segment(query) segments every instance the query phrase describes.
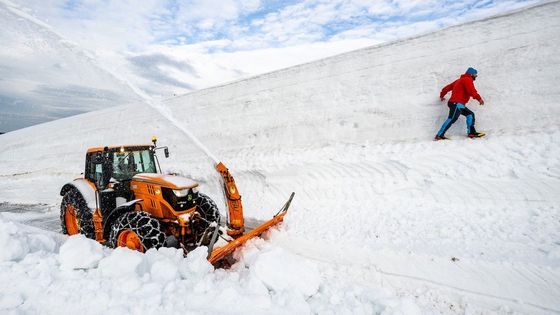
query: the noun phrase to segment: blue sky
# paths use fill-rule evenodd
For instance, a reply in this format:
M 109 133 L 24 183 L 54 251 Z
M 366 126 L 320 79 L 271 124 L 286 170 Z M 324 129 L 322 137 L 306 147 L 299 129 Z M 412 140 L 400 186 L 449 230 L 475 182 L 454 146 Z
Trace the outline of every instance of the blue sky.
M 228 45 L 219 45 L 225 51 L 232 51 L 274 48 L 337 40 L 356 39 L 392 40 L 483 17 L 500 13 L 538 2 L 534 0 L 460 0 L 456 1 L 436 0 L 380 0 L 376 1 L 350 0 L 263 1 L 259 0 L 152 0 L 140 1 L 124 0 L 120 1 L 98 0 L 21 0 L 17 2 L 30 9 L 33 14 L 49 22 L 57 30 L 73 39 L 84 38 L 89 34 L 96 33 L 95 43 L 108 47 L 141 51 L 148 45 L 167 45 L 172 46 L 197 44 L 228 40 Z M 209 49 L 215 50 L 216 46 L 208 45 Z M 121 29 L 114 33 L 110 30 Z M 407 28 L 397 32 L 398 28 Z M 122 45 L 116 44 L 116 38 Z M 104 37 L 105 43 L 100 42 Z
M 155 37 L 152 43 L 163 43 L 173 45 L 193 44 L 215 40 L 229 40 L 233 42 L 223 50 L 231 51 L 285 46 L 340 39 L 374 38 L 388 29 L 409 25 L 424 23 L 432 26 L 424 31 L 430 31 L 481 16 L 486 16 L 517 8 L 535 2 L 530 0 L 492 1 L 398 1 L 317 1 L 205 1 L 197 3 L 195 1 L 169 1 L 165 12 L 153 16 L 150 25 Z

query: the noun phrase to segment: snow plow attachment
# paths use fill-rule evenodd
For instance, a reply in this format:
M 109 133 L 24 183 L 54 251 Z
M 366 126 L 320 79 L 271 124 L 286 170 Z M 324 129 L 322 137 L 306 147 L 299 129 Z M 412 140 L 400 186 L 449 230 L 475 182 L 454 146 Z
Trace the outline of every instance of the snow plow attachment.
M 260 235 L 267 230 L 282 221 L 289 208 L 295 194 L 293 191 L 288 200 L 273 218 L 255 227 L 247 226 L 234 226 L 235 231 L 241 231 L 245 232 L 244 234 L 238 233 L 233 233 L 233 235 L 228 232 L 232 237 L 232 240 L 225 245 L 215 248 L 214 247 L 217 237 L 217 228 L 215 231 L 215 235 L 211 238 L 213 239 L 208 248 L 209 255 L 207 260 L 212 264 L 216 264 L 246 242 L 251 239 Z M 242 212 L 240 199 L 239 195 L 239 207 L 232 209 L 230 206 L 231 204 L 228 199 L 229 217 L 229 222 L 235 219 L 239 219 L 239 217 L 232 218 L 232 212 L 236 210 L 235 214 L 239 215 L 241 209 L 241 219 L 242 217 Z M 230 181 L 225 180 L 225 186 L 231 188 L 232 183 L 235 187 L 233 180 L 225 168 L 223 167 L 227 173 L 228 178 Z M 220 165 L 224 165 L 220 163 L 217 167 L 219 169 Z M 228 194 L 225 195 L 229 198 Z M 225 173 L 220 172 L 224 175 Z

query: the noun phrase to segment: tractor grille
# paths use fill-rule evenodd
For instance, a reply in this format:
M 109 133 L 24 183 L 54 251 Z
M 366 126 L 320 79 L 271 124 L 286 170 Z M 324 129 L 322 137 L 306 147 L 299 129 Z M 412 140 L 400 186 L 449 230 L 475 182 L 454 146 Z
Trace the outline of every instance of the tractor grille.
M 197 195 L 197 193 L 192 192 L 192 188 L 189 192 L 186 197 L 177 197 L 170 188 L 162 188 L 162 193 L 164 200 L 168 202 L 176 212 L 179 212 L 187 210 L 195 206 L 194 200 L 195 202 Z

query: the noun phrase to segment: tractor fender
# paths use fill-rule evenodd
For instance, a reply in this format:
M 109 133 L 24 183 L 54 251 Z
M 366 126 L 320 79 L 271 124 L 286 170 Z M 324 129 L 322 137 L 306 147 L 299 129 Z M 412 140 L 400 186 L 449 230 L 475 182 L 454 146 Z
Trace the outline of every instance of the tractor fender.
M 127 212 L 135 211 L 136 203 L 141 202 L 143 199 L 137 199 L 130 201 L 120 205 L 110 212 L 107 216 L 103 218 L 103 235 L 104 239 L 108 239 L 111 231 L 111 228 L 116 220 L 123 214 Z
M 98 197 L 96 193 L 96 187 L 88 181 L 82 178 L 78 178 L 64 185 L 61 190 L 60 195 L 63 196 L 70 190 L 74 190 L 78 191 L 85 201 L 89 209 L 93 213 L 97 207 L 99 203 Z

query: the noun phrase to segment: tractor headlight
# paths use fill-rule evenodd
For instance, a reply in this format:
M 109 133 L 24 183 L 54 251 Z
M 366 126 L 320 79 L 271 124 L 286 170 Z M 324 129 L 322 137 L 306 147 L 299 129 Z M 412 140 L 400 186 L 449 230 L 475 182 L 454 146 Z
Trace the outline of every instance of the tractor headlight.
M 189 189 L 183 189 L 181 190 L 173 190 L 173 192 L 176 196 L 180 198 L 183 197 L 187 196 L 189 192 Z

